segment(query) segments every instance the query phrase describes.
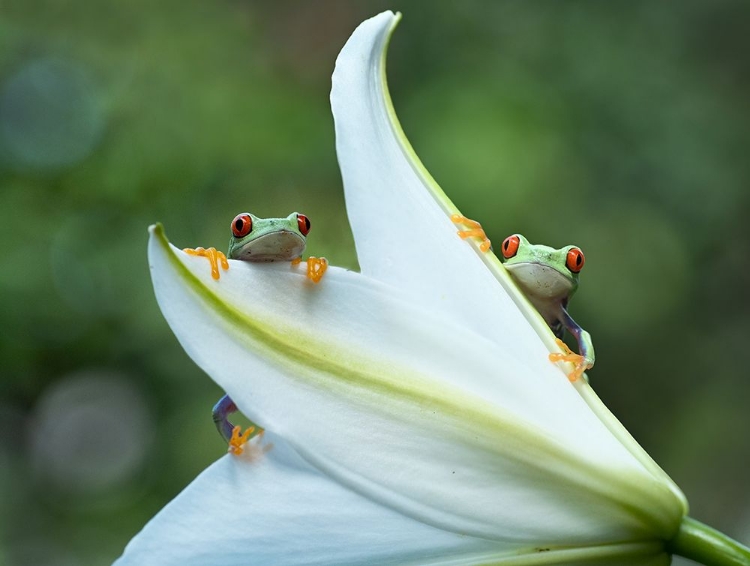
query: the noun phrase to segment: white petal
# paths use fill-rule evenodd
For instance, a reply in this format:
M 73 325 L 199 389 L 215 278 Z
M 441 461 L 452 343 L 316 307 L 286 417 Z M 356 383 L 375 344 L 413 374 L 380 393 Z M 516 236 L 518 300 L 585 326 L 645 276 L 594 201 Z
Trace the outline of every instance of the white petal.
M 449 216 L 459 211 L 425 169 L 404 134 L 392 105 L 386 79 L 385 60 L 388 41 L 400 18 L 388 11 L 361 23 L 338 57 L 334 74 L 331 101 L 336 127 L 337 152 L 343 178 L 348 215 L 355 238 L 359 262 L 363 273 L 383 282 L 411 291 L 415 298 L 454 316 L 457 320 L 519 356 L 543 383 L 562 373 L 546 359 L 549 351 L 559 351 L 546 324 L 518 289 L 494 254 L 481 252 L 476 245 L 460 239 Z M 597 416 L 648 471 L 668 485 L 687 512 L 687 503 L 681 491 L 626 431 L 582 379 L 575 386 Z
M 331 102 L 335 122 L 337 153 L 343 179 L 347 209 L 362 272 L 376 279 L 413 292 L 414 296 L 446 312 L 485 335 L 533 358 L 545 359 L 548 352 L 513 300 L 527 303 L 501 267 L 501 282 L 506 288 L 504 293 L 495 275 L 484 264 L 497 260 L 493 254 L 479 251 L 476 244 L 460 239 L 450 216 L 459 212 L 424 168 L 405 137 L 391 105 L 385 74 L 385 53 L 390 36 L 400 18 L 388 11 L 361 23 L 339 55 L 332 81 Z
M 511 550 L 494 542 L 455 534 L 425 525 L 371 501 L 332 481 L 302 459 L 279 437 L 267 433 L 262 444 L 256 443 L 240 458 L 226 456 L 207 469 L 173 501 L 167 506 L 132 540 L 115 566 L 267 565 L 448 564 L 580 564 L 584 558 L 596 558 L 596 564 L 667 565 L 668 559 L 655 544 L 628 545 L 574 550 L 549 549 L 519 557 Z
M 482 555 L 494 549 L 492 542 L 457 535 L 427 526 L 370 501 L 327 478 L 300 458 L 282 439 L 267 433 L 263 445 L 273 447 L 265 453 L 257 445 L 240 458 L 226 456 L 205 471 L 179 496 L 148 524 L 131 542 L 117 565 L 160 566 L 202 564 L 240 565 L 255 564 L 291 565 L 296 564 L 369 564 L 393 561 L 400 564 L 418 558 L 425 561 L 435 557 Z
M 563 377 L 557 374 L 542 382 L 510 352 L 401 296 L 397 290 L 352 272 L 331 268 L 317 287 L 305 278 L 303 269 L 283 264 L 256 265 L 233 261 L 218 281 L 211 280 L 207 262 L 170 248 L 160 228 L 154 228 L 149 243 L 149 257 L 156 296 L 166 319 L 191 358 L 221 385 L 249 418 L 286 438 L 305 459 L 358 492 L 428 524 L 456 532 L 516 544 L 574 545 L 668 537 L 676 528 L 683 510 L 667 485 L 653 477 L 617 442 Z

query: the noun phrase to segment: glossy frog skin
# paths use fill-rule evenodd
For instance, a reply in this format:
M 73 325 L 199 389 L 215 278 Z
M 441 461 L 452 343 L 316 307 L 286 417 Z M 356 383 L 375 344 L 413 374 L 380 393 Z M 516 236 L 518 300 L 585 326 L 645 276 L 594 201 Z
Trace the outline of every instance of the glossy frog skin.
M 595 358 L 593 345 L 590 335 L 577 324 L 567 312 L 569 300 L 578 288 L 580 272 L 585 264 L 584 255 L 578 247 L 572 245 L 557 249 L 542 245 L 532 245 L 523 235 L 515 234 L 505 239 L 501 246 L 501 260 L 523 292 L 548 324 L 558 339 L 558 344 L 567 352 L 563 354 L 550 354 L 550 361 L 568 361 L 574 363 L 575 369 L 569 376 L 570 380 L 574 381 L 594 365 Z M 566 328 L 578 341 L 580 355 L 573 354 L 561 340 Z
M 306 238 L 311 226 L 310 221 L 305 215 L 295 212 L 284 218 L 272 218 L 262 219 L 250 213 L 246 212 L 235 216 L 231 226 L 232 233 L 227 254 L 228 258 L 254 262 L 292 261 L 301 257 L 306 245 Z

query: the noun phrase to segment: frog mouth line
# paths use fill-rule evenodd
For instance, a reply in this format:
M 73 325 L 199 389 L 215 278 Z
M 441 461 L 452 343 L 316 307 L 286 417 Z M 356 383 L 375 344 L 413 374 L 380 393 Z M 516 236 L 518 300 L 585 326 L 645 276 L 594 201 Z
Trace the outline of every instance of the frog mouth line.
M 549 266 L 541 263 L 533 262 L 524 262 L 511 265 L 506 265 L 506 267 L 513 277 L 527 289 L 527 293 L 542 297 L 558 297 L 564 295 L 570 291 L 574 286 L 572 278 Z
M 286 230 L 279 230 L 259 237 L 245 244 L 232 253 L 233 257 L 240 260 L 256 262 L 285 261 L 290 261 L 299 258 L 304 251 L 306 242 L 304 238 L 298 234 L 294 232 Z

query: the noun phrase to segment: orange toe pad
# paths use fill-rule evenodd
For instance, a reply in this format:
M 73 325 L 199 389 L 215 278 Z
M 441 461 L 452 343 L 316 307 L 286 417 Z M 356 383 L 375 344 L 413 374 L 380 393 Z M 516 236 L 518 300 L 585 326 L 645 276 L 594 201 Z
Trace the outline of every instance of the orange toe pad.
M 315 283 L 319 283 L 328 267 L 328 262 L 326 258 L 322 257 L 318 258 L 314 257 L 307 258 L 307 277 Z
M 194 249 L 188 248 L 183 249 L 184 252 L 190 255 L 208 258 L 211 266 L 211 274 L 214 280 L 220 279 L 219 263 L 224 270 L 228 270 L 229 266 L 225 254 L 212 247 L 206 249 L 199 247 Z
M 256 430 L 258 430 L 255 426 L 251 426 L 242 434 L 240 425 L 233 427 L 232 436 L 229 441 L 228 451 L 237 456 L 241 455 L 244 451 L 246 443 Z
M 479 247 L 482 252 L 487 252 L 491 247 L 491 242 L 487 237 L 485 232 L 481 227 L 480 223 L 458 214 L 451 215 L 451 220 L 453 223 L 462 225 L 467 227 L 467 230 L 460 230 L 456 233 L 463 239 L 474 237 L 481 240 Z
M 569 380 L 573 382 L 580 378 L 586 369 L 585 357 L 571 351 L 569 347 L 561 339 L 556 339 L 556 343 L 563 351 L 563 353 L 550 353 L 548 357 L 550 361 L 554 363 L 561 362 L 569 362 L 574 364 L 575 368 L 568 376 Z

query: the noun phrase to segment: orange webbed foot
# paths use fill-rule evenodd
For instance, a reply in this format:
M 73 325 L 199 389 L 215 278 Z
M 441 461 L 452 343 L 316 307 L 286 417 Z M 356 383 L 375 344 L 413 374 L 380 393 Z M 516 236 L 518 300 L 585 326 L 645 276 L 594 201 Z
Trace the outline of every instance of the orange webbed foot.
M 228 452 L 229 452 L 237 456 L 243 454 L 247 442 L 251 437 L 262 434 L 264 430 L 251 425 L 244 433 L 241 433 L 241 427 L 238 425 L 233 428 L 231 437 L 229 441 Z
M 315 283 L 319 283 L 327 269 L 328 265 L 328 260 L 324 257 L 317 258 L 315 257 L 309 257 L 307 260 L 307 277 Z
M 323 257 L 318 258 L 311 256 L 306 261 L 307 269 L 306 276 L 315 283 L 319 283 L 327 269 L 328 265 L 327 259 Z M 295 266 L 300 264 L 302 260 L 301 256 L 291 261 L 291 264 Z
M 220 278 L 219 263 L 225 272 L 229 267 L 227 259 L 224 253 L 212 247 L 205 249 L 201 247 L 193 249 L 188 247 L 182 250 L 189 255 L 201 257 L 205 257 L 209 260 L 211 267 L 211 274 L 213 279 L 217 280 Z
M 463 239 L 474 237 L 481 240 L 479 247 L 482 252 L 488 252 L 491 248 L 491 243 L 482 227 L 480 223 L 458 214 L 451 215 L 451 220 L 453 223 L 462 225 L 468 228 L 467 230 L 460 230 L 456 233 Z
M 563 353 L 553 353 L 549 354 L 549 360 L 554 363 L 561 362 L 570 362 L 575 366 L 573 371 L 568 375 L 569 381 L 574 382 L 580 378 L 589 366 L 585 357 L 573 352 L 561 339 L 556 338 L 556 343 L 563 351 Z

